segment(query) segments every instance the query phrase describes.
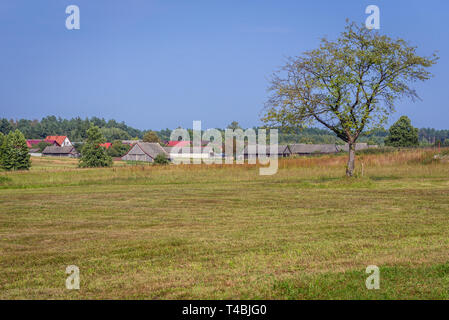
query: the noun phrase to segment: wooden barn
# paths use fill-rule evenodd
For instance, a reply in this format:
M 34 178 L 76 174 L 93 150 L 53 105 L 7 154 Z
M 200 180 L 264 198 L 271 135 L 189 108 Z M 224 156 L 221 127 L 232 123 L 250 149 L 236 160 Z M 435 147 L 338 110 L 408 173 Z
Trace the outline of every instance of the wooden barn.
M 42 155 L 45 156 L 66 157 L 75 157 L 73 158 L 79 157 L 79 154 L 73 146 L 67 146 L 63 147 L 55 146 L 48 146 L 42 151 Z
M 256 150 L 251 149 L 253 148 L 249 148 L 246 145 L 243 154 L 244 152 L 244 159 L 253 158 L 257 158 L 258 156 L 258 145 L 256 145 L 254 149 Z M 291 151 L 289 146 L 287 145 L 278 145 L 278 150 L 277 154 L 278 158 L 287 157 L 291 155 Z M 266 145 L 265 153 L 266 157 L 270 155 L 270 145 Z
M 138 161 L 153 162 L 157 155 L 162 154 L 169 158 L 168 153 L 163 149 L 159 143 L 138 142 L 129 150 L 127 154 L 126 154 L 120 159 L 127 161 Z
M 329 154 L 336 153 L 340 151 L 337 145 L 333 144 L 292 144 L 291 143 L 290 148 L 292 155 L 302 155 L 323 154 Z

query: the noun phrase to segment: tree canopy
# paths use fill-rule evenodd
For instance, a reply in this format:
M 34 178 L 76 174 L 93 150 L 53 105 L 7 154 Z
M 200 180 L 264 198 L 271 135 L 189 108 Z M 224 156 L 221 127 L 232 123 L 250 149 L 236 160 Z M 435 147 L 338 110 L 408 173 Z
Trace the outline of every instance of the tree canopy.
M 104 147 L 100 146 L 100 144 L 104 143 L 105 139 L 100 130 L 97 126 L 91 126 L 87 131 L 87 139 L 86 143 L 82 146 L 81 156 L 79 164 L 80 167 L 107 167 L 112 165 L 112 159 L 107 153 Z
M 355 150 L 354 145 L 361 134 L 365 131 L 380 127 L 394 110 L 394 103 L 397 99 L 405 97 L 413 99 L 419 98 L 416 92 L 410 85 L 415 82 L 428 80 L 432 75 L 427 69 L 437 62 L 438 57 L 435 53 L 429 57 L 419 56 L 416 52 L 416 47 L 410 46 L 404 39 L 393 39 L 374 30 L 370 30 L 354 23 L 348 23 L 345 30 L 337 40 L 322 39 L 320 48 L 306 52 L 300 56 L 289 58 L 287 64 L 272 76 L 270 91 L 273 93 L 268 101 L 262 121 L 270 125 L 279 125 L 283 127 L 300 127 L 318 123 L 332 131 L 341 139 L 349 144 L 349 154 L 347 175 L 352 176 L 354 168 Z
M 419 144 L 418 129 L 413 127 L 410 119 L 406 116 L 401 116 L 399 120 L 392 125 L 389 130 L 389 136 L 385 140 L 385 145 L 395 147 L 411 147 L 418 146 Z
M 159 143 L 160 141 L 160 140 L 156 132 L 152 131 L 148 131 L 144 134 L 143 139 L 143 141 L 146 142 L 155 142 Z
M 93 125 L 98 126 L 108 141 L 112 141 L 118 139 L 129 139 L 132 137 L 137 137 L 141 138 L 143 134 L 142 131 L 131 127 L 122 122 L 118 122 L 113 119 L 107 121 L 104 119 L 95 117 L 83 119 L 79 117 L 68 119 L 58 118 L 54 116 L 48 116 L 38 120 L 30 120 L 26 119 L 12 120 L 8 120 L 4 118 L 0 119 L 0 132 L 6 135 L 11 131 L 18 129 L 22 132 L 27 139 L 42 139 L 50 135 L 65 135 L 69 137 L 71 141 L 80 142 L 87 138 L 86 131 Z

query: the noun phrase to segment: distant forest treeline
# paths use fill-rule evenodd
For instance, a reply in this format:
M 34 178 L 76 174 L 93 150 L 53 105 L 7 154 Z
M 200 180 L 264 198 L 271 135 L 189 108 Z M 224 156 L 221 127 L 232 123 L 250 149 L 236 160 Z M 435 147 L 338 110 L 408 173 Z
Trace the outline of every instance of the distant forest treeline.
M 72 142 L 81 142 L 85 140 L 87 129 L 92 125 L 98 126 L 101 130 L 107 141 L 137 139 L 141 139 L 146 131 L 137 129 L 112 119 L 110 120 L 95 117 L 83 119 L 79 118 L 65 119 L 53 116 L 48 116 L 38 120 L 29 120 L 25 119 L 15 120 L 9 120 L 3 117 L 0 121 L 0 132 L 6 134 L 12 130 L 18 129 L 24 134 L 27 139 L 35 139 L 44 138 L 49 135 L 67 135 Z M 343 142 L 328 130 L 317 128 L 306 128 L 287 131 L 279 131 L 279 144 L 293 143 L 342 144 Z M 449 130 L 438 130 L 430 128 L 424 128 L 419 130 L 419 140 L 421 145 L 428 145 L 440 142 L 443 146 L 449 146 Z M 373 144 L 384 145 L 384 139 L 388 136 L 388 131 L 384 129 L 377 129 L 360 137 L 358 141 Z M 166 141 L 170 140 L 171 129 L 166 129 L 158 131 L 154 130 L 162 141 Z
M 125 140 L 135 138 L 140 138 L 144 135 L 142 131 L 128 126 L 123 122 L 118 122 L 114 120 L 107 120 L 94 117 L 89 119 L 73 118 L 69 120 L 55 117 L 56 116 L 48 116 L 38 120 L 30 120 L 24 119 L 16 120 L 8 120 L 4 118 L 0 120 L 0 132 L 6 133 L 13 129 L 18 129 L 24 134 L 27 139 L 35 139 L 44 138 L 49 135 L 67 135 L 71 141 L 80 142 L 87 138 L 86 133 L 87 129 L 92 125 L 100 127 L 102 132 L 107 140 Z

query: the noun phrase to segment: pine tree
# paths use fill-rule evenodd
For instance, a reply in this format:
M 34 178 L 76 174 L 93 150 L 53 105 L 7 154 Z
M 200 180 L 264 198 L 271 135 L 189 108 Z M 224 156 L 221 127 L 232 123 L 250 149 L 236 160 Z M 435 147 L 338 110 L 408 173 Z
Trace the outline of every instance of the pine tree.
M 79 164 L 80 167 L 107 167 L 112 165 L 112 159 L 107 153 L 105 148 L 100 146 L 100 144 L 104 143 L 105 139 L 101 132 L 99 128 L 95 126 L 91 126 L 86 132 L 87 136 L 87 140 L 83 147 L 81 152 L 81 156 Z
M 413 147 L 419 145 L 418 133 L 418 129 L 413 127 L 410 119 L 406 116 L 401 116 L 399 120 L 390 127 L 389 132 L 389 136 L 385 140 L 385 145 L 395 147 Z
M 31 162 L 28 148 L 26 142 L 26 140 L 22 132 L 16 129 L 15 131 L 10 131 L 7 136 L 0 149 L 1 159 L 1 165 L 3 169 L 8 170 L 28 170 L 31 166 Z
M 1 132 L 0 133 L 0 168 L 4 166 L 2 164 L 3 160 L 3 156 L 4 146 L 6 139 L 5 135 Z

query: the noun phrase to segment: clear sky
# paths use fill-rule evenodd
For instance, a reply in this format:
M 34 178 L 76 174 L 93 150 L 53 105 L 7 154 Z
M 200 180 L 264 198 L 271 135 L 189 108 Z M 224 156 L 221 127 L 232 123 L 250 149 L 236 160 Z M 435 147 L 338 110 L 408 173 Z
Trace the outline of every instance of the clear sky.
M 165 0 L 161 1 L 141 0 L 0 0 L 0 117 L 34 119 L 53 114 L 65 118 L 95 116 L 123 121 L 132 126 L 142 129 L 174 128 L 180 125 L 191 129 L 193 120 L 202 120 L 203 128 L 224 127 L 235 119 L 245 127 L 260 125 L 260 113 L 267 98 L 268 78 L 275 69 L 283 64 L 287 56 L 293 56 L 317 46 L 321 37 L 335 38 L 343 30 L 346 18 L 362 23 L 366 20 L 365 7 L 370 4 L 379 5 L 381 13 L 381 31 L 393 37 L 399 36 L 419 47 L 419 53 L 427 55 L 438 49 L 441 60 L 432 70 L 436 78 L 416 86 L 422 102 L 401 101 L 392 120 L 404 114 L 409 116 L 416 127 L 449 128 L 449 31 L 446 24 L 449 14 L 449 0 L 414 1 L 410 0 L 379 1 L 347 0 L 315 0 L 311 1 L 289 0 L 266 1 L 256 0 Z M 80 30 L 67 30 L 65 8 L 72 4 L 80 6 Z

